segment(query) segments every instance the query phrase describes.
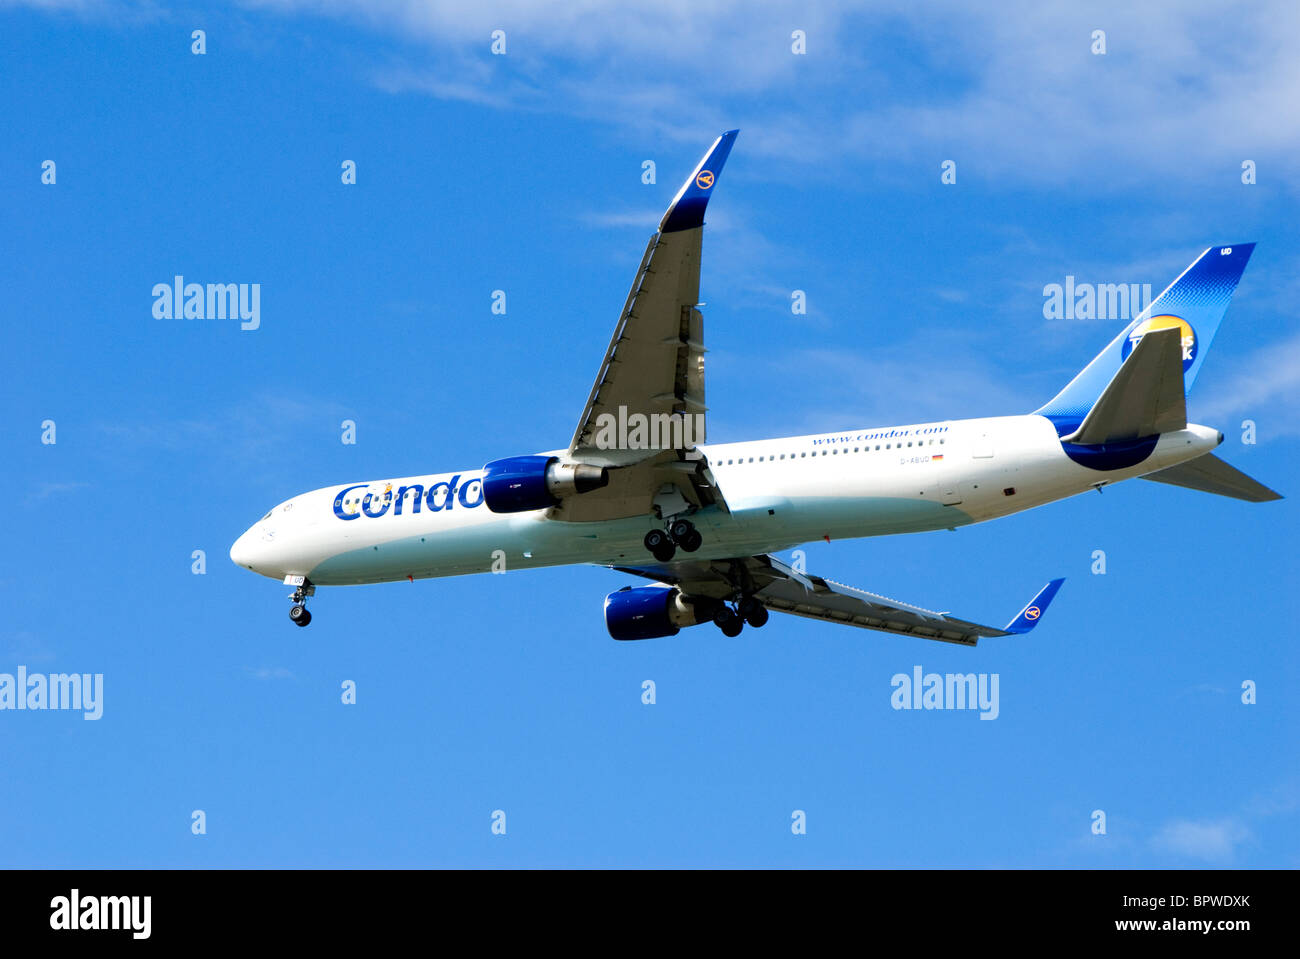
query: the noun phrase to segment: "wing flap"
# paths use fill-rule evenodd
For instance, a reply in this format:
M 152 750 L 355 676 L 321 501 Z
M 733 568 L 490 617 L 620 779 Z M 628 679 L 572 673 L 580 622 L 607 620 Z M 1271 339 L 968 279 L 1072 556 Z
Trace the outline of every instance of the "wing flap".
M 1007 635 L 1002 631 L 947 617 L 942 614 L 898 603 L 845 585 L 823 580 L 815 580 L 820 587 L 810 590 L 790 579 L 770 584 L 755 595 L 769 610 L 847 625 L 969 646 L 976 645 L 980 637 Z

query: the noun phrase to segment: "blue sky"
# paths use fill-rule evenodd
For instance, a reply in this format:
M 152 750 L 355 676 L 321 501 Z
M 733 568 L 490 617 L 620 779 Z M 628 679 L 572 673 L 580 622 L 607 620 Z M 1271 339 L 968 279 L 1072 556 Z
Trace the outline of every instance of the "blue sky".
M 0 712 L 0 863 L 7 865 L 1295 865 L 1300 859 L 1294 499 L 1258 506 L 1140 482 L 961 531 L 807 546 L 811 572 L 980 621 L 1003 623 L 1051 576 L 1069 580 L 1036 633 L 967 650 L 781 617 L 732 641 L 708 627 L 637 645 L 609 640 L 600 605 L 626 578 L 588 567 L 321 591 L 310 630 L 290 626 L 284 588 L 229 564 L 228 545 L 270 506 L 296 493 L 349 480 L 477 467 L 489 459 L 563 445 L 571 434 L 647 238 L 676 188 L 717 132 L 742 128 L 708 215 L 702 283 L 709 361 L 710 438 L 719 441 L 1032 410 L 1053 395 L 1124 323 L 1043 318 L 1043 286 L 1064 281 L 1167 284 L 1209 244 L 1259 243 L 1189 403 L 1191 417 L 1227 433 L 1221 456 L 1292 496 L 1300 442 L 1300 280 L 1297 11 L 1283 3 L 1231 14 L 1210 3 L 977 12 L 958 4 L 799 7 L 696 3 L 490 7 L 288 1 L 244 4 L 1 3 L 0 253 L 9 320 L 0 433 L 11 500 L 0 580 L 0 670 L 104 673 L 104 715 Z M 261 326 L 153 318 L 151 288 L 179 273 L 196 282 L 261 283 Z M 890 677 L 923 669 L 1000 674 L 1000 715 L 892 710 Z M 357 445 L 339 442 L 341 420 L 357 421 Z M 506 56 L 488 52 L 493 29 L 506 30 Z M 357 682 L 358 705 L 340 704 L 342 681 Z M 807 55 L 790 53 L 792 30 L 807 31 Z M 492 290 L 507 291 L 507 315 L 490 313 Z M 808 314 L 790 313 L 793 289 L 807 291 Z M 490 834 L 494 809 L 507 812 L 507 836 Z M 791 835 L 794 809 L 807 812 L 808 835 Z M 206 55 L 191 54 L 191 30 L 206 30 Z M 357 162 L 357 185 L 340 183 L 342 161 Z M 207 835 L 190 834 L 194 809 L 207 813 Z M 1089 52 L 1094 29 L 1106 30 L 1106 55 Z M 957 163 L 957 184 L 940 184 L 942 161 Z M 193 550 L 207 551 L 207 573 L 191 574 Z M 1240 702 L 1244 680 L 1258 684 L 1258 704 Z M 657 683 L 656 705 L 640 703 L 644 679 Z

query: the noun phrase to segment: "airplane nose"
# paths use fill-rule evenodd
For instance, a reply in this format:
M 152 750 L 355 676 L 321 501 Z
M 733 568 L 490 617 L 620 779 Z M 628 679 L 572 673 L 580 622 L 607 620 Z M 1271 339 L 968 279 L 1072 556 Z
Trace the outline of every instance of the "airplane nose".
M 249 569 L 253 569 L 255 540 L 254 529 L 250 528 L 238 538 L 230 548 L 230 559 L 238 566 Z

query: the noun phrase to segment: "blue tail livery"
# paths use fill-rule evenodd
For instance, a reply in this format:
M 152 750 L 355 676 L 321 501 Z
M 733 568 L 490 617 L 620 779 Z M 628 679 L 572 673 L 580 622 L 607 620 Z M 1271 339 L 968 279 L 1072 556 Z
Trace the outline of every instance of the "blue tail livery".
M 1050 419 L 1062 436 L 1076 431 L 1129 355 L 1147 332 L 1165 329 L 1179 329 L 1185 391 L 1190 391 L 1256 244 L 1245 244 L 1208 248 L 1134 320 L 1129 324 L 1056 396 L 1036 412 Z

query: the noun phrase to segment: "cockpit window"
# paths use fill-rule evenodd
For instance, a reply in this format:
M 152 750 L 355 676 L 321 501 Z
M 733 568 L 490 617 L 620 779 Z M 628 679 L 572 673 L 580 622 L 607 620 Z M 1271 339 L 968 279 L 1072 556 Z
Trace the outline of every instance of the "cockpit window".
M 263 518 L 262 516 L 262 521 L 269 519 L 272 515 L 274 511 L 273 509 L 272 511 L 268 512 Z

